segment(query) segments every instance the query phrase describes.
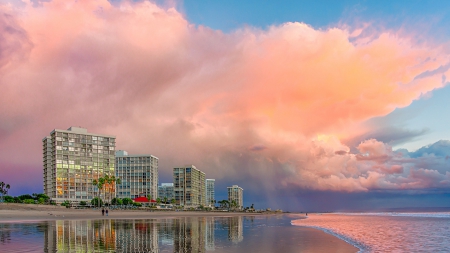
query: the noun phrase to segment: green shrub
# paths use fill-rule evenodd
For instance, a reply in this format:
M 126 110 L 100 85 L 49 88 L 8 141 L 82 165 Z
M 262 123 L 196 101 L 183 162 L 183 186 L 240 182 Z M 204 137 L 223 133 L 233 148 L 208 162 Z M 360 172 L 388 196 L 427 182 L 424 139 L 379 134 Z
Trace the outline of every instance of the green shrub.
M 71 204 L 70 201 L 66 200 L 62 203 L 61 202 L 61 206 L 65 206 L 66 208 L 70 208 Z
M 29 199 L 34 199 L 31 195 L 27 194 L 23 194 L 25 195 L 21 195 L 16 198 L 20 199 L 23 203 L 24 200 Z
M 35 200 L 33 199 L 25 199 L 24 198 L 23 203 L 28 204 L 34 204 L 35 202 Z
M 14 198 L 10 196 L 4 196 L 4 202 L 9 203 L 14 203 Z
M 133 200 L 129 198 L 123 198 L 122 200 L 122 204 L 125 205 L 129 205 L 133 204 Z
M 97 197 L 96 197 L 91 200 L 91 204 L 94 206 L 103 206 L 103 201 Z
M 122 205 L 123 203 L 122 199 L 118 198 L 113 198 L 111 202 L 112 202 L 113 205 Z

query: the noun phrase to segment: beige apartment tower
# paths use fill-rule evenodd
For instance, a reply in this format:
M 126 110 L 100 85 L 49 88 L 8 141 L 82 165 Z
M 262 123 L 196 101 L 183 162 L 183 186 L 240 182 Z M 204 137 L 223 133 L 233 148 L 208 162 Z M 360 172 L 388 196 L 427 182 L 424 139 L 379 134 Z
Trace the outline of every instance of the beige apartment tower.
M 116 177 L 121 179 L 121 184 L 117 185 L 117 192 L 116 196 L 119 198 L 129 198 L 133 199 L 141 196 L 150 197 L 155 200 L 158 196 L 158 158 L 152 155 L 129 155 L 126 151 L 120 150 L 116 152 Z
M 106 175 L 115 176 L 115 136 L 99 134 L 88 133 L 87 129 L 76 127 L 71 127 L 66 130 L 54 129 L 49 135 L 43 139 L 43 179 L 44 193 L 49 196 L 51 200 L 60 203 L 66 200 L 76 203 L 80 201 L 89 201 L 93 198 L 98 196 L 98 188 L 92 185 L 92 181 Z M 116 186 L 112 186 L 105 188 L 101 191 L 102 197 L 114 195 Z
M 215 205 L 215 179 L 206 179 L 206 205 L 210 207 L 214 207 Z
M 205 179 L 205 173 L 199 170 L 193 165 L 188 166 L 180 167 L 173 169 L 173 177 L 175 201 L 176 205 L 181 205 L 185 207 L 196 207 L 201 205 L 205 206 L 206 202 Z
M 243 207 L 243 189 L 237 185 L 234 185 L 230 187 L 227 187 L 228 191 L 228 200 L 231 204 L 232 201 L 236 201 L 237 204 L 239 209 L 242 209 Z

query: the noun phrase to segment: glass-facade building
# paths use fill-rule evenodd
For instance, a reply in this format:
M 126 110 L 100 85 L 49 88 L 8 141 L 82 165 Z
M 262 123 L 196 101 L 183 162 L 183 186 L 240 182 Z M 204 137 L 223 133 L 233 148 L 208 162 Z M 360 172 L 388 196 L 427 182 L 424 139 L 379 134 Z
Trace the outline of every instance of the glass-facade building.
M 206 202 L 205 179 L 205 173 L 199 170 L 193 165 L 188 166 L 175 168 L 173 170 L 173 176 L 175 199 L 175 204 L 187 207 L 196 207 L 201 205 L 205 206 Z
M 43 139 L 43 182 L 44 192 L 53 201 L 60 203 L 66 200 L 76 203 L 80 201 L 90 201 L 92 198 L 97 197 L 99 192 L 96 186 L 92 185 L 93 180 L 106 175 L 112 176 L 115 175 L 115 150 L 116 136 L 88 133 L 86 129 L 78 127 L 71 127 L 66 130 L 54 129 L 49 135 Z M 113 196 L 115 192 L 115 185 L 106 185 L 101 192 L 102 198 Z
M 121 179 L 121 184 L 117 184 L 117 191 L 116 196 L 119 198 L 129 198 L 133 199 L 141 196 L 150 197 L 155 200 L 158 196 L 158 158 L 152 155 L 130 155 L 125 151 L 120 150 L 116 152 L 116 177 Z
M 214 204 L 215 198 L 215 179 L 206 179 L 206 205 L 212 207 L 216 204 Z
M 231 204 L 232 201 L 236 201 L 236 204 L 237 202 L 239 208 L 242 209 L 243 207 L 243 188 L 242 188 L 237 185 L 234 185 L 230 187 L 227 187 L 228 191 L 228 200 Z

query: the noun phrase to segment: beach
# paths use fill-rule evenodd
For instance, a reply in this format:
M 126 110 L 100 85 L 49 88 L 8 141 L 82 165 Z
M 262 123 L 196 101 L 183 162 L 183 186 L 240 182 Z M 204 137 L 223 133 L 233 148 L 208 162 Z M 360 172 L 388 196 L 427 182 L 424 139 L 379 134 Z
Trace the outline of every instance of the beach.
M 83 209 L 70 209 L 58 206 L 15 204 L 0 204 L 0 234 L 5 233 L 10 239 L 0 243 L 0 247 L 7 252 L 18 252 L 30 250 L 50 252 L 81 247 L 86 247 L 77 240 L 81 232 L 84 241 L 104 240 L 106 242 L 114 242 L 104 249 L 105 252 L 128 252 L 124 245 L 130 245 L 136 242 L 147 241 L 146 245 L 134 246 L 143 249 L 157 249 L 161 252 L 195 252 L 192 248 L 176 249 L 185 238 L 190 238 L 190 247 L 194 246 L 207 251 L 212 249 L 216 252 L 249 252 L 253 251 L 264 252 L 358 252 L 357 248 L 336 237 L 317 229 L 304 227 L 291 226 L 291 220 L 304 218 L 303 214 L 289 214 L 228 212 L 183 211 L 113 210 L 109 211 L 109 216 L 102 216 L 101 210 Z M 99 246 L 94 243 L 89 243 L 88 247 L 97 250 Z M 29 239 L 30 236 L 42 239 Z M 27 241 L 27 246 L 22 242 Z M 54 238 L 50 242 L 48 238 Z M 24 233 L 19 231 L 29 231 Z M 100 239 L 96 236 L 100 234 Z
M 222 217 L 245 216 L 252 216 L 269 215 L 269 213 L 255 213 L 233 212 L 187 211 L 159 210 L 144 209 L 130 210 L 109 210 L 108 216 L 102 216 L 101 209 L 79 209 L 67 208 L 59 206 L 29 204 L 5 203 L 0 203 L 0 222 L 14 222 L 33 221 L 56 220 L 73 220 L 112 219 L 159 219 L 166 218 L 189 217 Z

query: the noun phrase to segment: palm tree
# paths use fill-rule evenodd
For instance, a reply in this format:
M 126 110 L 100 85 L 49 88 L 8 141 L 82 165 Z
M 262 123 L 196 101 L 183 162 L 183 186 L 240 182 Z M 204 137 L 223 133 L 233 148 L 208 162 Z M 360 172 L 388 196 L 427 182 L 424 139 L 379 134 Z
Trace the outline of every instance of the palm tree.
M 101 192 L 105 186 L 108 187 L 104 190 L 107 190 L 108 194 L 108 196 L 107 200 L 110 201 L 111 199 L 112 190 L 113 188 L 115 192 L 115 184 L 121 184 L 121 179 L 114 176 L 105 175 L 104 177 L 101 177 L 97 179 L 94 179 L 92 184 L 98 188 L 99 192 L 99 199 L 101 199 Z M 114 184 L 114 188 L 113 186 Z
M 224 200 L 225 206 L 229 211 L 231 204 L 229 200 Z
M 230 206 L 233 210 L 237 208 L 238 206 L 237 202 L 235 201 L 237 200 L 232 200 L 230 204 Z
M 105 178 L 106 183 L 108 188 L 107 187 L 108 191 L 108 205 L 112 204 L 110 203 L 112 190 L 112 186 L 113 182 L 115 185 L 116 179 L 114 175 L 112 176 L 106 175 Z
M 98 181 L 99 180 L 95 179 L 92 181 L 92 185 L 97 187 L 98 188 L 99 188 Z
M 164 199 L 164 203 L 167 204 L 168 200 L 167 196 L 165 196 Z
M 122 184 L 121 183 L 121 179 L 120 178 L 116 178 L 116 180 L 115 184 L 118 185 Z M 115 197 L 117 197 L 117 186 L 115 188 Z
M 110 178 L 108 174 L 103 177 L 104 181 L 105 193 L 105 199 L 108 199 L 106 194 L 108 189 L 108 194 L 109 192 L 109 186 Z M 107 187 L 107 188 L 105 187 L 106 185 Z
M 98 196 L 99 200 L 100 198 L 99 204 L 99 206 L 102 201 L 101 200 L 101 190 L 102 190 L 105 183 L 105 178 L 99 177 L 101 178 L 95 179 L 94 179 L 92 183 L 95 187 L 96 185 L 99 191 Z
M 3 202 L 4 196 L 5 195 L 7 195 L 9 188 L 10 190 L 10 185 L 8 184 L 3 183 L 5 182 L 0 182 L 0 188 L 1 200 L 0 202 Z
M 228 208 L 229 204 L 229 201 L 227 200 L 222 200 L 217 202 L 219 203 L 219 204 L 221 208 Z

